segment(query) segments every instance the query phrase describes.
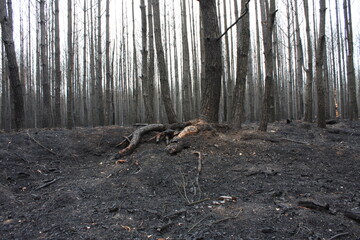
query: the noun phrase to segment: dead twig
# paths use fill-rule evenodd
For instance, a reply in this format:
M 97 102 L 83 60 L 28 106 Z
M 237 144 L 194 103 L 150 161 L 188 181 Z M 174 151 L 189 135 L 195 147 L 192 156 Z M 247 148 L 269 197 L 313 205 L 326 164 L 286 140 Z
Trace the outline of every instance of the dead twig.
M 50 149 L 46 147 L 38 141 L 33 137 L 31 135 L 29 132 L 30 131 L 27 131 L 27 135 L 28 135 L 30 139 L 43 148 L 52 154 L 57 156 L 58 154 L 53 151 Z
M 209 226 L 220 223 L 221 222 L 233 219 L 235 219 L 239 216 L 242 211 L 243 213 L 243 209 L 240 209 L 238 213 L 234 216 L 230 217 L 228 217 L 221 219 L 218 220 L 210 223 L 207 225 Z
M 115 146 L 116 147 L 120 147 L 121 146 L 126 142 L 130 143 L 131 140 L 129 139 L 131 138 L 133 134 L 128 135 L 130 136 L 123 136 L 124 140 Z
M 292 142 L 300 144 L 309 145 L 310 145 L 310 143 L 299 141 L 291 139 L 285 138 L 281 138 L 280 140 Z
M 49 181 L 42 185 L 36 188 L 35 190 L 39 190 L 43 188 L 47 187 L 53 184 L 59 180 L 59 179 L 63 179 L 62 178 L 61 176 L 60 178 L 54 179 L 50 181 Z
M 192 226 L 188 231 L 189 232 L 190 232 L 195 228 L 202 222 L 212 214 L 209 214 L 207 215 L 203 218 L 201 219 Z
M 189 204 L 187 205 L 191 206 L 204 202 L 210 200 L 210 198 L 204 198 L 206 199 L 202 199 L 197 201 L 192 202 Z
M 350 234 L 347 232 L 343 232 L 345 233 L 342 233 L 335 235 L 328 239 L 328 240 L 332 240 L 337 238 L 340 237 L 345 236 Z

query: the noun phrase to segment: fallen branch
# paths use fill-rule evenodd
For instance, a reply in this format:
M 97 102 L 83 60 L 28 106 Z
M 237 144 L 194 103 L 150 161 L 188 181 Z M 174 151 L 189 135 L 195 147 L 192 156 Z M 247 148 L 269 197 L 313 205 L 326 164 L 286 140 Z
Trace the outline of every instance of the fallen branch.
M 49 181 L 42 185 L 36 188 L 35 190 L 39 190 L 46 187 L 51 185 L 58 181 L 59 179 L 63 179 L 61 177 L 60 178 L 54 179 L 50 181 Z
M 203 221 L 211 215 L 210 213 L 209 215 L 207 215 L 203 218 L 201 219 L 192 226 L 188 231 L 189 232 L 190 232 L 195 228 Z
M 219 223 L 225 221 L 233 219 L 235 219 L 239 216 L 242 211 L 243 213 L 243 209 L 240 209 L 239 211 L 235 216 L 223 218 L 224 219 L 220 219 L 216 221 L 209 223 L 208 226 L 212 226 L 211 225 Z
M 350 234 L 347 232 L 343 233 L 342 233 L 335 235 L 328 239 L 328 240 L 332 240 L 337 238 L 340 237 L 345 236 Z
M 139 143 L 142 135 L 148 132 L 153 131 L 161 131 L 165 130 L 165 125 L 161 124 L 150 124 L 152 125 L 148 125 L 135 130 L 132 135 L 133 135 L 129 145 L 125 148 L 121 150 L 116 154 L 115 158 L 118 158 L 131 154 L 135 149 Z
M 130 138 L 131 138 L 133 134 L 128 135 L 130 136 L 123 136 L 124 140 L 115 146 L 116 147 L 121 147 L 124 143 L 128 142 L 129 144 L 131 142 Z
M 279 140 L 287 141 L 300 144 L 309 145 L 310 145 L 310 143 L 299 141 L 291 139 L 286 138 L 282 138 Z
M 202 199 L 197 201 L 192 202 L 189 204 L 187 205 L 190 206 L 191 206 L 199 204 L 203 202 L 208 201 L 211 199 L 209 198 L 204 198 L 206 199 Z
M 33 137 L 30 135 L 29 131 L 27 131 L 27 135 L 28 135 L 30 139 L 43 148 L 52 154 L 57 156 L 58 154 L 53 151 L 52 150 L 48 148 L 43 145 Z

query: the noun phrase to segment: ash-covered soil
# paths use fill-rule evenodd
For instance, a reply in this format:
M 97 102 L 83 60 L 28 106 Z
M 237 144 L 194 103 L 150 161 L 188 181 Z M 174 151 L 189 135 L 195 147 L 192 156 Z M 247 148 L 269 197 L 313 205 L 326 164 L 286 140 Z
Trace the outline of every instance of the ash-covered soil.
M 135 129 L 126 127 L 77 128 L 71 131 L 62 129 L 50 130 L 31 130 L 18 133 L 0 133 L 0 239 L 12 240 L 43 239 L 188 239 L 291 239 L 326 240 L 341 239 L 360 240 L 360 123 L 342 121 L 322 129 L 317 128 L 315 124 L 296 122 L 289 124 L 282 122 L 270 124 L 268 133 L 257 132 L 255 124 L 248 124 L 240 131 L 231 130 L 207 131 L 188 138 L 191 147 L 172 157 L 165 152 L 165 143 L 144 142 L 154 134 L 144 135 L 144 141 L 132 155 L 116 160 L 111 157 L 120 149 L 115 147 Z

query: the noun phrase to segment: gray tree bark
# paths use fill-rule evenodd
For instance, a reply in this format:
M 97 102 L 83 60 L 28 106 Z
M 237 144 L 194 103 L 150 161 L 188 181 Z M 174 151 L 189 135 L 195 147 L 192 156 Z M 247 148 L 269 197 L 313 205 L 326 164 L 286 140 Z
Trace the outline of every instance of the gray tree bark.
M 191 112 L 191 83 L 190 62 L 189 45 L 188 41 L 188 37 L 187 32 L 188 34 L 187 21 L 187 17 L 186 0 L 182 0 L 184 1 L 181 1 L 181 18 L 182 40 L 182 68 L 183 72 L 182 77 L 182 104 L 183 116 L 183 120 L 187 121 L 190 120 Z
M 209 0 L 207 1 L 200 1 L 200 9 L 202 17 L 202 21 L 204 33 L 203 37 L 204 45 L 205 69 L 201 69 L 205 71 L 203 86 L 201 109 L 201 115 L 200 117 L 206 121 L 213 122 L 218 122 L 219 109 L 219 105 L 221 92 L 221 76 L 222 72 L 221 53 L 221 43 L 218 39 L 219 35 L 219 26 L 217 14 L 216 9 L 216 0 Z
M 248 62 L 249 48 L 250 44 L 249 13 L 247 13 L 242 19 L 240 23 L 240 30 L 238 33 L 237 60 L 236 83 L 233 95 L 233 102 L 232 122 L 235 128 L 241 128 L 241 124 L 245 116 L 245 101 L 246 79 L 249 65 Z M 245 5 L 247 2 L 247 0 L 241 0 L 241 9 L 245 9 Z
M 51 110 L 50 93 L 49 70 L 48 56 L 47 51 L 48 53 L 47 34 L 46 28 L 45 9 L 45 0 L 40 0 L 40 15 L 41 37 L 41 71 L 43 95 L 43 99 L 42 122 L 42 126 L 45 127 L 50 127 L 51 121 Z
M 83 7 L 84 7 L 83 12 L 84 21 L 83 24 L 83 73 L 83 77 L 82 75 L 83 81 L 83 88 L 82 92 L 83 96 L 83 102 L 84 120 L 84 125 L 88 127 L 89 122 L 88 115 L 88 105 L 87 101 L 88 97 L 88 88 L 87 69 L 87 13 L 86 15 L 87 9 L 87 0 L 84 0 Z
M 319 32 L 319 36 L 317 41 L 316 58 L 316 64 L 315 75 L 317 86 L 317 98 L 318 114 L 317 123 L 318 127 L 322 128 L 326 128 L 326 120 L 325 97 L 325 85 L 323 75 L 323 66 L 325 46 L 325 21 L 326 5 L 325 0 L 319 0 L 320 6 L 320 13 Z
M 73 125 L 73 65 L 74 59 L 73 42 L 72 37 L 73 39 L 73 33 L 72 26 L 73 22 L 72 17 L 72 0 L 68 0 L 68 40 L 67 38 L 68 46 L 68 56 L 67 77 L 67 127 L 68 129 L 72 129 Z
M 310 26 L 309 13 L 309 9 L 308 0 L 303 0 L 304 11 L 305 15 L 306 30 L 307 48 L 307 56 L 308 62 L 306 72 L 306 81 L 305 102 L 305 115 L 304 120 L 307 122 L 312 122 L 313 114 L 313 60 L 313 47 L 310 34 Z
M 12 7 L 12 1 L 8 0 L 8 5 L 6 5 L 6 0 L 0 0 L 0 19 L 2 34 L 2 40 L 5 46 L 6 55 L 8 62 L 9 73 L 10 85 L 13 96 L 15 115 L 15 129 L 18 130 L 23 127 L 24 123 L 24 107 L 23 92 L 23 88 L 20 81 L 19 70 L 17 62 L 14 42 L 13 37 L 13 30 Z
M 264 34 L 263 42 L 264 46 L 265 56 L 265 75 L 266 73 L 265 82 L 265 91 L 263 100 L 261 117 L 259 125 L 259 131 L 267 131 L 267 127 L 271 112 L 271 109 L 273 102 L 271 99 L 271 95 L 273 86 L 273 66 L 272 35 L 274 24 L 276 14 L 275 5 L 275 0 L 270 0 L 270 9 L 268 6 L 268 2 L 265 3 L 267 16 L 266 23 L 263 28 Z
M 105 124 L 104 104 L 103 101 L 103 93 L 102 80 L 103 76 L 102 71 L 103 71 L 102 66 L 102 55 L 103 57 L 102 48 L 102 24 L 101 17 L 102 19 L 101 6 L 101 0 L 98 0 L 98 17 L 97 15 L 98 21 L 98 29 L 97 27 L 98 32 L 97 39 L 98 43 L 97 48 L 97 84 L 96 82 L 97 88 L 97 98 L 98 96 L 97 103 L 97 111 L 99 118 L 99 125 L 102 126 Z
M 60 34 L 59 13 L 59 0 L 55 0 L 55 110 L 54 123 L 55 127 L 60 127 L 61 125 L 61 95 L 60 97 L 61 91 L 61 73 L 62 75 L 61 69 L 60 38 Z
M 164 104 L 168 122 L 173 123 L 177 122 L 177 117 L 175 112 L 173 108 L 172 100 L 170 94 L 170 90 L 168 78 L 168 72 L 167 67 L 165 61 L 164 51 L 162 43 L 161 25 L 160 18 L 159 0 L 153 0 L 154 28 L 155 26 L 155 41 L 158 61 L 158 65 L 160 78 L 160 83 L 162 100 Z
M 354 61 L 353 52 L 354 54 L 353 33 L 352 27 L 351 6 L 351 1 L 349 0 L 344 0 L 343 5 L 345 20 L 345 31 L 347 43 L 347 56 L 346 60 L 347 64 L 347 68 L 348 88 L 350 100 L 349 113 L 350 120 L 357 120 L 358 118 L 358 109 L 356 91 L 356 83 L 355 76 Z

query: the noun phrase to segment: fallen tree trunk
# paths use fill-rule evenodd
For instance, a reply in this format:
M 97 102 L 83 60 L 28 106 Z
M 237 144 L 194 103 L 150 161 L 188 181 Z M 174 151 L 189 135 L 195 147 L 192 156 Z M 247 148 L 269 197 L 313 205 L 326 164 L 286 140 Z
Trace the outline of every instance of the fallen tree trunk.
M 166 150 L 169 154 L 173 155 L 180 152 L 183 149 L 190 147 L 190 143 L 182 140 L 188 136 L 197 134 L 202 131 L 207 130 L 215 130 L 213 126 L 204 121 L 200 119 L 196 119 L 188 122 L 180 123 L 176 123 L 168 125 L 162 124 L 154 124 L 146 125 L 137 129 L 122 142 L 116 146 L 122 146 L 126 141 L 130 144 L 118 152 L 113 158 L 118 159 L 132 153 L 140 142 L 142 136 L 147 133 L 153 131 L 161 131 L 154 137 L 150 140 L 156 139 L 157 144 L 161 139 L 165 138 L 167 146 Z M 130 140 L 130 136 L 133 138 Z
M 135 149 L 139 142 L 140 142 L 141 136 L 148 132 L 153 131 L 164 131 L 166 128 L 164 124 L 150 124 L 152 125 L 148 125 L 135 130 L 132 135 L 132 138 L 128 146 L 125 148 L 119 151 L 115 156 L 116 159 L 131 154 Z

